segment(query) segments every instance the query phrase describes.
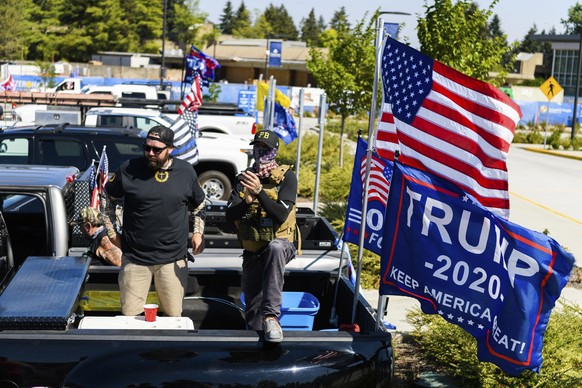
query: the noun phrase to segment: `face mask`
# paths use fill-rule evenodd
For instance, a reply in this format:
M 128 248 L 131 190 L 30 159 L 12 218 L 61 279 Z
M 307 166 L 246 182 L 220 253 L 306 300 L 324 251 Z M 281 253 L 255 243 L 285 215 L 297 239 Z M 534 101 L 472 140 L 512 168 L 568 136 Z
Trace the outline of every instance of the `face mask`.
M 265 164 L 269 163 L 275 159 L 277 155 L 278 151 L 278 149 L 274 148 L 261 148 L 255 147 L 253 150 L 253 154 L 255 161 L 259 164 Z

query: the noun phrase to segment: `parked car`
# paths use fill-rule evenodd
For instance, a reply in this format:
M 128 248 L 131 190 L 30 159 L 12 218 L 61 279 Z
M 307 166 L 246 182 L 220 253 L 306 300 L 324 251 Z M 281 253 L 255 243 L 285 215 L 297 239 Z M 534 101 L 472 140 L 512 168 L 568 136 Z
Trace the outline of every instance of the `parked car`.
M 143 154 L 142 146 L 148 128 L 88 127 L 64 123 L 39 126 L 24 126 L 0 130 L 0 164 L 27 164 L 65 166 L 75 166 L 81 171 L 87 170 L 93 161 L 99 160 L 101 150 L 105 145 L 109 162 L 109 169 L 112 173 L 126 160 Z M 237 174 L 248 166 L 252 149 L 247 142 L 223 136 L 208 134 L 197 139 L 200 150 L 200 159 L 195 168 L 199 176 L 200 182 L 208 198 L 215 200 L 227 198 L 232 188 L 232 182 Z
M 96 107 L 88 110 L 86 114 L 85 125 L 105 126 L 114 125 L 118 126 L 127 125 L 138 127 L 143 129 L 147 122 L 152 120 L 161 125 L 170 126 L 179 115 L 171 113 L 164 113 L 156 109 L 133 108 L 117 107 Z M 245 114 L 234 113 L 232 114 L 220 114 L 227 111 L 208 108 L 200 111 L 198 117 L 199 131 L 203 133 L 214 133 L 230 135 L 239 138 L 244 138 L 247 142 L 252 139 L 256 130 L 256 124 L 254 118 Z

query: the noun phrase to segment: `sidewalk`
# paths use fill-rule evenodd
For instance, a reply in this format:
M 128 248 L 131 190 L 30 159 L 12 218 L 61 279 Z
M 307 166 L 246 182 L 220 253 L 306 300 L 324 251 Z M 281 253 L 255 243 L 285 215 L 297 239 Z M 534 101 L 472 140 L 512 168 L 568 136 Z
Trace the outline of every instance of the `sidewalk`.
M 414 328 L 406 320 L 406 315 L 411 309 L 420 307 L 420 303 L 415 299 L 411 297 L 397 296 L 388 296 L 387 313 L 383 320 L 392 324 L 396 327 L 395 331 L 400 332 L 410 332 Z M 560 302 L 567 302 L 582 306 L 582 289 L 580 289 L 568 286 L 564 288 L 561 295 L 556 304 L 555 308 L 561 308 Z M 378 290 L 363 290 L 362 294 L 371 306 L 376 310 L 378 306 L 379 295 Z

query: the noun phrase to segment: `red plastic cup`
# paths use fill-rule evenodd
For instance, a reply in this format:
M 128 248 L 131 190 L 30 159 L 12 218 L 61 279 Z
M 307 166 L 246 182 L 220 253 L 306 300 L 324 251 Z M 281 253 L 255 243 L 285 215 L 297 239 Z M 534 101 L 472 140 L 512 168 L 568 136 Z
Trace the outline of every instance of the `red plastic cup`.
M 158 306 L 157 304 L 145 304 L 144 307 L 145 317 L 145 321 L 149 322 L 153 322 L 156 321 Z

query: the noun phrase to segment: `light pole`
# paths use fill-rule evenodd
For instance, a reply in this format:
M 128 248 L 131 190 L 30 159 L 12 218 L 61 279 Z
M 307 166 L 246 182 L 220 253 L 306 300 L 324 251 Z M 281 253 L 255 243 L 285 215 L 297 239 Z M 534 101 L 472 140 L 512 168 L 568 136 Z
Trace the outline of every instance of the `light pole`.
M 571 140 L 575 140 L 575 134 L 577 121 L 577 109 L 578 99 L 580 84 L 580 80 L 582 65 L 582 29 L 580 29 L 579 34 L 579 39 L 580 37 L 579 43 L 578 64 L 575 93 L 574 100 L 573 114 L 571 134 Z
M 167 11 L 166 13 L 167 5 L 167 0 L 164 0 L 163 5 L 163 20 L 162 43 L 161 57 L 160 80 L 160 90 L 164 90 L 165 67 L 165 47 L 166 33 Z
M 268 78 L 268 65 L 270 53 L 269 46 L 269 41 L 271 34 L 269 33 L 267 33 L 266 48 L 265 55 L 266 53 L 265 64 L 265 75 L 264 79 L 267 80 Z

